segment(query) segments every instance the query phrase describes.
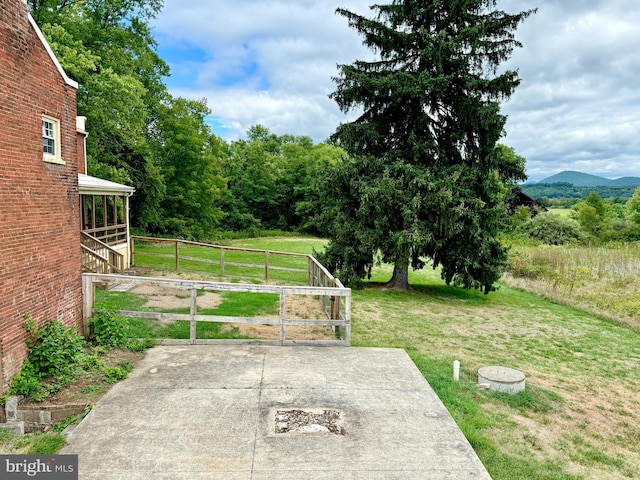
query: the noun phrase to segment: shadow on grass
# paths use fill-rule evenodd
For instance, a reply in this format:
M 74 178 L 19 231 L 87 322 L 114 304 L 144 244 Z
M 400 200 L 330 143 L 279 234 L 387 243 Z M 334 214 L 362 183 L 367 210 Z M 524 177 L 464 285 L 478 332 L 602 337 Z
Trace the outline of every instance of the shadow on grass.
M 389 298 L 401 299 L 406 298 L 413 298 L 417 295 L 424 295 L 438 300 L 449 301 L 458 301 L 478 305 L 484 305 L 490 302 L 490 295 L 485 295 L 478 290 L 465 289 L 461 287 L 450 286 L 445 284 L 428 283 L 424 284 L 410 284 L 410 289 L 406 291 L 390 288 L 386 283 L 378 282 L 364 282 L 364 290 L 374 292 L 382 292 Z

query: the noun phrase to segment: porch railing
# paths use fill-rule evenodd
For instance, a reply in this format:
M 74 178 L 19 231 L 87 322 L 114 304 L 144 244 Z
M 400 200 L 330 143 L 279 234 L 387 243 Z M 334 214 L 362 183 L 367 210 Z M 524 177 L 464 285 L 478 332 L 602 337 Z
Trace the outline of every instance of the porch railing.
M 81 234 L 82 260 L 83 271 L 88 272 L 107 274 L 116 273 L 122 273 L 125 267 L 124 262 L 124 256 L 105 243 L 83 231 Z
M 118 224 L 116 225 L 112 225 L 105 227 L 101 227 L 90 229 L 84 229 L 83 232 L 100 241 L 107 245 L 112 246 L 127 243 L 127 224 Z

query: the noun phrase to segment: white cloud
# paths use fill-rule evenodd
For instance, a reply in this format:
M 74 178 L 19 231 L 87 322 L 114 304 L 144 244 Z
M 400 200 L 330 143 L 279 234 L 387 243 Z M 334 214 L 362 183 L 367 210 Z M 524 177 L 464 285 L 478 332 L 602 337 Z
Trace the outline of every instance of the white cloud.
M 310 135 L 317 141 L 326 139 L 345 118 L 328 95 L 336 88 L 330 77 L 337 75 L 336 64 L 371 58 L 371 54 L 361 44 L 361 38 L 348 27 L 346 19 L 333 13 L 338 6 L 369 15 L 368 0 L 237 0 L 233 2 L 195 0 L 185 3 L 178 0 L 165 0 L 165 7 L 154 26 L 161 50 L 168 48 L 199 48 L 202 57 L 195 60 L 186 55 L 182 61 L 178 55 L 169 62 L 179 84 L 172 86 L 172 93 L 192 98 L 206 97 L 214 115 L 230 129 L 229 138 L 242 137 L 250 125 L 262 124 L 279 134 Z M 527 167 L 531 178 L 537 179 L 568 168 L 607 176 L 640 175 L 640 57 L 636 52 L 640 39 L 640 4 L 634 0 L 501 0 L 498 7 L 511 12 L 539 6 L 538 12 L 526 20 L 515 34 L 524 47 L 516 50 L 507 68 L 518 69 L 522 82 L 503 110 L 508 116 L 506 143 L 528 159 Z

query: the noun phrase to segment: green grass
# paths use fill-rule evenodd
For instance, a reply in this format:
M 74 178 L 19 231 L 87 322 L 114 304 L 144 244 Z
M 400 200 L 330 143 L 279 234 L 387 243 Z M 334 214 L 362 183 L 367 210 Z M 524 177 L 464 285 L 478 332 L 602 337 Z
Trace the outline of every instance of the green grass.
M 17 436 L 4 429 L 0 429 L 0 453 L 5 454 L 49 455 L 57 453 L 66 444 L 65 436 L 57 432 L 41 432 L 26 434 L 20 437 Z
M 568 208 L 552 208 L 547 211 L 553 214 L 558 215 L 565 218 L 569 218 L 570 214 L 573 210 L 574 209 Z
M 196 313 L 204 315 L 243 317 L 261 317 L 278 314 L 279 308 L 279 296 L 274 294 L 239 292 L 219 292 L 223 300 L 217 308 L 198 308 Z M 165 324 L 152 320 L 133 318 L 125 318 L 121 320 L 128 325 L 129 338 L 184 339 L 190 338 L 190 325 L 188 321 L 177 321 Z M 96 308 L 117 311 L 121 310 L 142 311 L 161 311 L 169 313 L 176 313 L 189 314 L 189 307 L 164 309 L 144 307 L 146 300 L 145 296 L 127 292 L 111 292 L 97 289 L 96 294 Z M 201 339 L 227 339 L 248 338 L 239 334 L 238 329 L 225 323 L 207 322 L 198 321 L 196 325 L 196 338 Z
M 225 249 L 224 254 L 225 265 L 224 278 L 265 279 L 265 260 L 269 265 L 269 281 L 307 283 L 307 258 L 287 256 L 270 253 L 266 261 L 264 253 L 238 251 Z M 231 247 L 306 254 L 312 253 L 313 248 L 322 249 L 327 241 L 311 237 L 275 238 L 228 241 L 226 246 Z M 213 262 L 220 262 L 222 252 L 218 249 L 182 244 L 179 248 L 180 258 L 179 267 L 180 271 L 204 273 L 214 276 L 222 276 L 221 265 Z M 175 270 L 175 244 L 156 243 L 137 241 L 135 251 L 135 265 L 158 270 L 171 271 Z M 278 270 L 271 267 L 302 269 L 302 272 L 293 272 Z M 230 265 L 230 263 L 250 265 L 255 267 Z M 204 261 L 188 260 L 182 257 L 202 259 Z
M 411 292 L 388 291 L 381 287 L 391 276 L 391 266 L 382 265 L 375 268 L 364 290 L 353 290 L 352 345 L 366 347 L 392 347 L 405 349 L 448 409 L 494 479 L 554 479 L 561 480 L 640 477 L 640 332 L 619 322 L 567 305 L 574 301 L 575 291 L 563 291 L 561 301 L 553 302 L 531 293 L 504 285 L 489 295 L 447 286 L 441 281 L 439 271 L 428 268 L 410 274 Z M 478 368 L 489 365 L 503 365 L 522 370 L 527 377 L 527 391 L 514 396 L 483 391 L 476 388 Z M 321 249 L 324 241 L 314 239 L 267 238 L 232 241 L 228 244 L 242 247 L 310 253 L 312 248 Z M 462 365 L 460 382 L 452 380 L 452 361 L 459 359 Z M 246 307 L 240 299 L 235 305 L 229 304 L 233 312 Z M 592 277 L 581 270 L 586 286 Z
M 204 314 L 224 316 L 252 317 L 274 315 L 278 313 L 279 309 L 279 296 L 274 294 L 241 292 L 221 292 L 222 302 L 216 309 L 209 309 L 204 311 Z

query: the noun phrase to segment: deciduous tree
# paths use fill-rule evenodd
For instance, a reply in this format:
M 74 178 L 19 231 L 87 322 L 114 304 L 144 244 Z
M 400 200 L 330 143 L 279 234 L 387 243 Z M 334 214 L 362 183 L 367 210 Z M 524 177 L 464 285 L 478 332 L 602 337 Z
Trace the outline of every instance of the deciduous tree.
M 162 170 L 166 186 L 166 194 L 160 203 L 158 223 L 153 229 L 160 233 L 183 237 L 201 239 L 211 238 L 223 213 L 217 205 L 226 182 L 220 175 L 222 158 L 220 140 L 211 133 L 210 128 L 205 122 L 205 118 L 210 112 L 203 100 L 199 101 L 176 98 L 166 105 L 154 127 L 157 140 L 154 144 L 154 153 Z

